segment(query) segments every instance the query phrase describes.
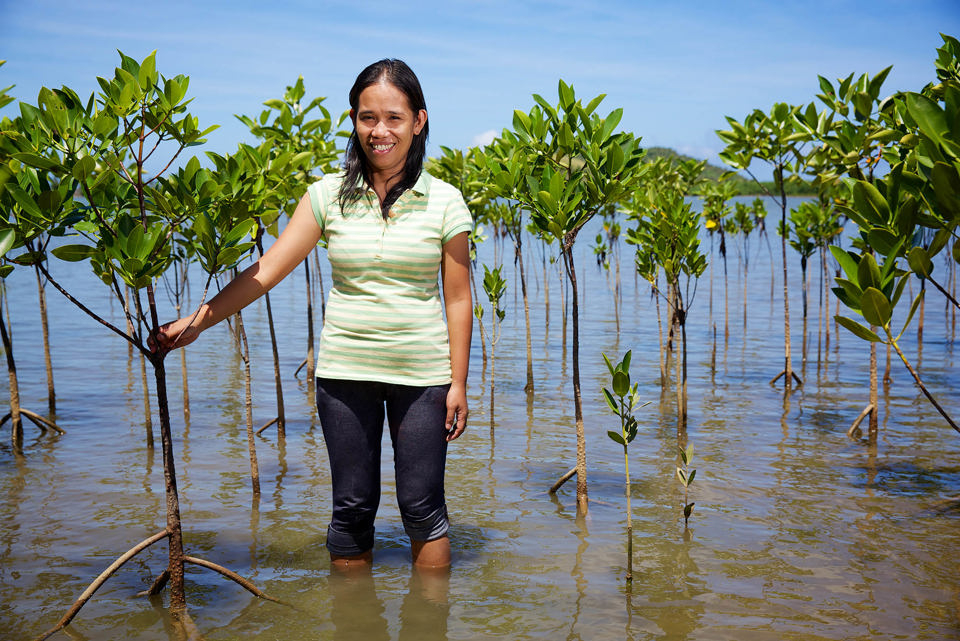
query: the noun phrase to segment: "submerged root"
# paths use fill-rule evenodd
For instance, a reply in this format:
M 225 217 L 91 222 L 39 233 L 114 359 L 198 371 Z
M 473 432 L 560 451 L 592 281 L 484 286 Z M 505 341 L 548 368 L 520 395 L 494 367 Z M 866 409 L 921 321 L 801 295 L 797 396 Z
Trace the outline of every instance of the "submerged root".
M 297 368 L 294 373 L 294 376 L 297 377 L 302 369 L 307 365 L 308 359 L 304 359 Z
M 40 428 L 42 432 L 46 432 L 47 428 L 53 429 L 60 434 L 66 434 L 64 430 L 51 421 L 29 410 L 19 408 L 19 414 L 27 418 Z M 0 427 L 2 427 L 6 422 L 12 418 L 12 413 L 8 412 L 0 419 Z
M 259 598 L 292 607 L 290 604 L 268 595 L 255 586 L 253 583 L 232 571 L 222 566 L 207 560 L 195 557 L 185 556 L 183 561 L 204 567 L 213 570 L 230 579 Z
M 784 369 L 768 382 L 771 385 L 775 384 L 782 376 L 783 378 L 786 374 L 786 369 Z M 791 378 L 796 381 L 797 385 L 803 385 L 802 379 L 797 375 L 795 371 L 791 370 Z
M 549 494 L 554 494 L 570 479 L 577 474 L 577 469 L 578 468 L 574 467 L 562 476 L 549 490 Z
M 874 411 L 875 411 L 875 406 L 869 403 L 853 422 L 847 432 L 847 436 L 852 439 L 859 439 L 862 433 L 859 427 L 862 421 Z
M 65 431 L 53 422 L 29 410 L 21 408 L 20 411 L 21 415 L 25 416 L 44 431 L 48 427 L 56 431 L 60 434 L 65 434 Z
M 119 557 L 90 584 L 55 626 L 37 638 L 36 641 L 42 641 L 64 628 L 76 615 L 85 604 L 102 585 L 121 567 L 130 559 L 151 545 L 169 536 L 169 532 L 164 530 L 142 541 Z
M 279 417 L 274 418 L 257 430 L 256 434 L 258 436 L 268 428 L 279 421 Z

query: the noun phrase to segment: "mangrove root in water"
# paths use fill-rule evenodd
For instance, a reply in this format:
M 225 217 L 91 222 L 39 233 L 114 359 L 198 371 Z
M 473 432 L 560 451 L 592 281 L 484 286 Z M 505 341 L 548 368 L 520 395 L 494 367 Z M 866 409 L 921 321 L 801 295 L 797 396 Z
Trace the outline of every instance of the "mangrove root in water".
M 29 410 L 20 407 L 19 413 L 29 419 L 43 431 L 44 433 L 48 427 L 56 431 L 61 434 L 65 434 L 65 430 L 64 430 L 51 421 Z M 12 413 L 7 412 L 0 421 L 0 427 L 2 427 L 4 423 L 12 417 Z
M 778 380 L 786 374 L 786 370 L 782 370 L 777 376 L 772 379 L 769 383 L 771 385 L 775 384 Z M 799 377 L 795 372 L 791 370 L 791 375 L 798 385 L 803 385 L 802 381 Z
M 869 403 L 854 421 L 847 432 L 847 436 L 852 439 L 859 438 L 860 430 L 859 425 L 869 414 L 875 410 L 875 406 Z
M 66 626 L 106 580 L 128 561 L 140 552 L 154 543 L 166 538 L 169 534 L 168 530 L 163 530 L 136 545 L 117 559 L 92 582 L 55 626 L 37 638 L 36 641 L 43 641 Z
M 549 493 L 554 495 L 559 489 L 565 483 L 571 478 L 577 474 L 577 469 L 578 468 L 574 467 L 566 473 L 550 488 Z
M 232 580 L 259 598 L 281 604 L 286 605 L 290 605 L 276 598 L 270 596 L 258 589 L 253 583 L 239 575 L 224 567 L 204 559 L 188 556 L 184 556 L 184 562 L 190 563 L 211 569 Z
M 256 434 L 258 436 L 273 424 L 278 423 L 279 418 L 272 419 L 257 430 Z

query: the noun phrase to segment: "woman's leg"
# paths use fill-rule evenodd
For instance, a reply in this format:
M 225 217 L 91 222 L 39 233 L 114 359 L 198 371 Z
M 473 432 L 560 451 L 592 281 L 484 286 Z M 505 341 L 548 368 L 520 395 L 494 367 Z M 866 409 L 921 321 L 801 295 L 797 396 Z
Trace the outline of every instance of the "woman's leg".
M 391 385 L 387 387 L 387 413 L 393 445 L 398 503 L 406 532 L 410 538 L 413 560 L 419 566 L 444 567 L 450 565 L 450 548 L 447 533 L 449 527 L 444 491 L 444 474 L 447 443 L 445 428 L 447 386 L 416 387 Z
M 317 379 L 317 399 L 318 413 L 330 462 L 333 509 L 326 542 L 334 566 L 341 567 L 370 565 L 374 536 L 374 522 L 380 498 L 380 462 L 382 430 L 384 418 L 383 385 L 371 382 Z

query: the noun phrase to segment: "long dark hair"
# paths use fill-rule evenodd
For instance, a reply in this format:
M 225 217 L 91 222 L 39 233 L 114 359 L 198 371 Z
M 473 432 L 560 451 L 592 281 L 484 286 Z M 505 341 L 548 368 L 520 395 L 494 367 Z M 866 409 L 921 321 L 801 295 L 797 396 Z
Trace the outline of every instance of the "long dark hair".
M 398 59 L 383 59 L 368 66 L 359 74 L 349 94 L 349 105 L 354 112 L 358 107 L 360 94 L 368 87 L 382 81 L 388 82 L 405 94 L 415 117 L 422 110 L 426 110 L 425 101 L 419 80 L 407 64 Z M 365 190 L 364 183 L 372 185 L 369 161 L 363 153 L 355 127 L 347 144 L 344 163 L 345 176 L 338 193 L 338 203 L 342 211 L 360 199 Z M 430 122 L 426 122 L 418 135 L 414 135 L 399 181 L 389 189 L 381 206 L 381 213 L 386 219 L 390 208 L 404 191 L 413 187 L 421 173 L 426 153 L 426 146 Z

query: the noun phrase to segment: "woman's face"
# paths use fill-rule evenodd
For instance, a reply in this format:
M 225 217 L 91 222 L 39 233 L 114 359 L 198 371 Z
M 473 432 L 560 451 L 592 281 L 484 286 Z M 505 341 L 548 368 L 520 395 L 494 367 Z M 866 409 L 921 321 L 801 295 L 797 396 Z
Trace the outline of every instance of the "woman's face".
M 350 111 L 362 150 L 372 167 L 373 172 L 388 179 L 401 172 L 414 137 L 420 133 L 426 123 L 427 115 L 425 110 L 414 113 L 405 94 L 389 82 L 379 82 L 369 86 L 359 94 L 357 109 Z

